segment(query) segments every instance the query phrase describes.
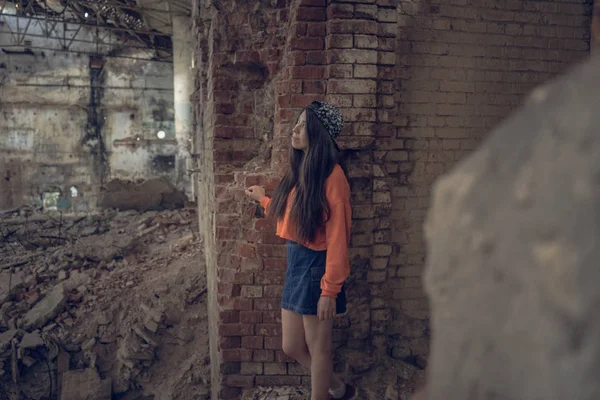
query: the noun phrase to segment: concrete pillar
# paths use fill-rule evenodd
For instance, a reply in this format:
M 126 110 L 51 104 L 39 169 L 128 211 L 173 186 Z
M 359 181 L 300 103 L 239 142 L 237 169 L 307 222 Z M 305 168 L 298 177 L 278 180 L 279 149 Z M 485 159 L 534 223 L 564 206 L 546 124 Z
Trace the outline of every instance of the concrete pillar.
M 193 119 L 192 108 L 190 97 L 193 93 L 194 83 L 192 67 L 192 61 L 193 53 L 191 31 L 191 19 L 184 15 L 173 15 L 173 34 L 172 38 L 173 46 L 174 101 L 175 133 L 178 148 L 176 165 L 178 177 L 177 182 L 178 187 L 183 188 L 190 199 L 194 201 L 194 192 L 193 181 L 190 177 L 188 171 L 192 169 L 190 151 L 191 153 Z

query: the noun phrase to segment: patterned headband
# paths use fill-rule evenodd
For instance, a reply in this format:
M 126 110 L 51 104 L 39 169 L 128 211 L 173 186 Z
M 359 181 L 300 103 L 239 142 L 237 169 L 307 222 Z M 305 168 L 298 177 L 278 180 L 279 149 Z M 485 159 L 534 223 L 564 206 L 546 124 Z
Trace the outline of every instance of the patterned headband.
M 344 124 L 342 116 L 338 108 L 328 103 L 324 102 L 314 101 L 307 108 L 311 109 L 316 115 L 324 126 L 335 143 L 335 140 L 340 134 Z

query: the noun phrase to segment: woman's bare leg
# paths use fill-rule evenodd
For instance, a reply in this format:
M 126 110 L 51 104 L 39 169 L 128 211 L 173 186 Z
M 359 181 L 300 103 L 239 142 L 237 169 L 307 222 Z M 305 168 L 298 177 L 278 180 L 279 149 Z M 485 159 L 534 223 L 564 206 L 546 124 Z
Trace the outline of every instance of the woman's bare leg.
M 304 320 L 307 316 L 303 316 L 294 312 L 282 309 L 282 344 L 283 350 L 288 356 L 293 358 L 297 361 L 312 374 L 312 370 L 311 366 L 312 360 L 307 343 L 307 339 L 305 331 L 305 324 Z M 341 386 L 342 382 L 336 375 L 331 373 L 327 389 L 331 388 L 335 389 Z M 318 318 L 308 316 L 319 322 Z M 332 365 L 332 356 L 328 362 Z M 328 335 L 331 339 L 332 332 Z M 331 323 L 331 332 L 332 330 L 332 321 Z M 314 382 L 314 376 L 311 380 Z
M 342 383 L 333 373 L 333 345 L 332 341 L 333 323 L 332 319 L 320 321 L 317 316 L 303 316 L 305 336 L 311 358 L 311 374 L 312 400 L 328 400 L 328 389 L 333 388 L 338 388 Z
M 284 352 L 290 357 L 296 360 L 303 366 L 310 371 L 311 359 L 305 337 L 303 318 L 301 315 L 291 311 L 282 309 L 282 347 Z

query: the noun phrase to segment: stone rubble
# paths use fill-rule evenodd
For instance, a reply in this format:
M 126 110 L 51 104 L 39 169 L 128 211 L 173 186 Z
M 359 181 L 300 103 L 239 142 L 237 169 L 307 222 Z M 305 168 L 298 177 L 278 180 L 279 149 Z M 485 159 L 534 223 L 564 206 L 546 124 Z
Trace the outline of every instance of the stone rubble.
M 208 340 L 202 333 L 206 326 L 205 275 L 195 273 L 203 258 L 197 233 L 192 230 L 196 214 L 194 210 L 155 211 L 139 213 L 135 211 L 119 212 L 108 210 L 98 214 L 82 216 L 65 216 L 38 213 L 34 210 L 22 208 L 11 215 L 0 215 L 0 257 L 2 261 L 0 277 L 0 398 L 8 398 L 27 386 L 25 400 L 44 400 L 52 390 L 51 399 L 70 400 L 110 400 L 114 394 L 131 400 L 142 399 L 146 396 L 169 391 L 183 393 L 182 399 L 209 399 L 208 380 L 187 378 L 190 373 L 209 377 Z M 202 316 L 201 325 L 188 324 L 184 308 Z M 181 367 L 168 364 L 184 361 L 188 357 L 194 368 L 181 371 Z M 179 385 L 180 377 L 184 376 L 188 383 Z M 199 331 L 196 336 L 186 330 Z M 192 256 L 196 265 L 189 261 Z

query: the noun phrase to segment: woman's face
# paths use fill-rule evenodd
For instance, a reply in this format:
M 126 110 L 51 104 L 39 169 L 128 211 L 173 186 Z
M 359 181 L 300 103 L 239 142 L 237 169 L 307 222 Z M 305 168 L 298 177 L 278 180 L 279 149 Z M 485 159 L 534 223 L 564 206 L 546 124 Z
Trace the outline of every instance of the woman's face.
M 308 137 L 306 127 L 306 112 L 302 112 L 296 124 L 293 129 L 292 136 L 292 147 L 295 149 L 305 151 L 308 147 Z

